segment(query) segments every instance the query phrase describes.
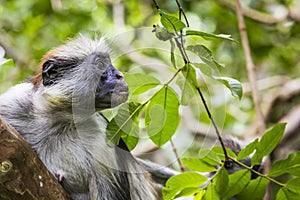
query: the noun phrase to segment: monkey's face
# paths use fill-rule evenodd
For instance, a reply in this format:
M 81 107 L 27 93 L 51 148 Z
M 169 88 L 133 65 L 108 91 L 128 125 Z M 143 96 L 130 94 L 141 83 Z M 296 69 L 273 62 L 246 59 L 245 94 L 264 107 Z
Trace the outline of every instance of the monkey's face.
M 100 79 L 97 86 L 95 96 L 95 106 L 97 109 L 108 108 L 116 106 L 126 101 L 128 97 L 128 87 L 126 82 L 124 81 L 123 74 L 116 69 L 110 62 L 107 63 L 101 63 L 106 66 L 100 77 Z
M 57 96 L 49 95 L 57 99 L 53 102 L 61 102 L 68 104 L 81 110 L 91 110 L 93 107 L 99 110 L 116 106 L 126 101 L 128 97 L 128 88 L 127 84 L 124 80 L 122 73 L 117 70 L 111 63 L 108 53 L 94 52 L 81 58 L 76 57 L 70 58 L 52 57 L 46 60 L 43 65 L 42 72 L 43 85 L 49 93 L 56 95 Z M 63 98 L 63 101 L 59 100 Z

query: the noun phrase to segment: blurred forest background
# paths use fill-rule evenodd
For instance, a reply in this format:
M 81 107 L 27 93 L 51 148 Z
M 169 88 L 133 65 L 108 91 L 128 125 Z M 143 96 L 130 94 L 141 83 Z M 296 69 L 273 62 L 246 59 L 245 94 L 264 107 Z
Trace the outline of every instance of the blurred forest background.
M 154 76 L 163 78 L 158 68 L 152 69 L 150 65 L 158 65 L 171 68 L 169 53 L 162 53 L 160 42 L 151 31 L 153 25 L 159 23 L 159 16 L 152 1 L 119 0 L 84 0 L 80 1 L 70 0 L 0 0 L 0 45 L 6 53 L 3 59 L 3 50 L 0 50 L 0 63 L 11 58 L 15 62 L 7 62 L 0 67 L 0 92 L 4 91 L 11 86 L 22 81 L 27 77 L 33 75 L 38 67 L 41 57 L 48 51 L 80 33 L 91 35 L 105 35 L 112 38 L 118 35 L 125 38 L 126 45 L 118 42 L 113 43 L 114 65 L 122 71 L 127 72 L 139 68 L 138 72 L 150 73 Z M 268 125 L 281 121 L 288 121 L 289 123 L 284 141 L 284 153 L 300 148 L 298 134 L 300 123 L 300 24 L 300 0 L 243 0 L 242 4 L 250 43 L 251 51 L 255 65 L 261 104 L 266 121 Z M 225 76 L 232 77 L 242 82 L 244 91 L 244 96 L 240 101 L 230 96 L 229 92 L 221 85 L 214 82 L 206 82 L 205 91 L 218 125 L 224 134 L 228 133 L 240 138 L 250 139 L 256 136 L 255 110 L 252 101 L 243 51 L 241 43 L 236 43 L 219 40 L 207 41 L 195 38 L 212 50 L 214 57 L 220 62 L 227 66 L 221 73 Z M 230 34 L 235 40 L 240 41 L 240 35 L 233 0 L 185 0 L 181 2 L 190 24 L 191 28 L 210 33 L 220 34 L 218 33 Z M 205 136 L 214 137 L 214 133 L 210 126 L 210 121 L 204 112 L 196 121 L 187 115 L 186 120 L 182 120 L 179 130 L 182 134 L 175 136 L 181 139 L 177 143 L 180 153 L 193 154 L 193 147 L 200 149 L 198 145 L 191 146 L 188 151 L 179 149 L 186 137 L 203 139 Z M 175 1 L 169 0 L 159 0 L 160 8 L 177 16 L 178 9 Z M 128 53 L 133 46 L 135 50 L 133 54 Z M 152 147 L 143 145 L 143 149 Z M 137 154 L 143 150 L 136 150 Z

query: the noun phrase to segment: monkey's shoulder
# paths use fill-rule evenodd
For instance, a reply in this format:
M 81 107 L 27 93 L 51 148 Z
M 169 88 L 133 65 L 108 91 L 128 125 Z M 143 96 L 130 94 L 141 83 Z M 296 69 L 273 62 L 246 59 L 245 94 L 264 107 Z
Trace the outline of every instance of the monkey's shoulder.
M 0 108 L 4 107 L 2 106 L 14 105 L 17 103 L 27 102 L 30 97 L 32 96 L 33 88 L 33 84 L 29 82 L 24 82 L 11 87 L 6 91 L 2 94 L 0 96 Z
M 32 118 L 33 112 L 33 103 L 32 99 L 33 93 L 33 84 L 28 82 L 23 82 L 25 83 L 18 84 L 8 89 L 7 91 L 0 95 L 0 115 L 9 123 L 14 127 L 16 128 L 20 126 L 21 127 L 25 125 L 29 122 L 27 121 Z

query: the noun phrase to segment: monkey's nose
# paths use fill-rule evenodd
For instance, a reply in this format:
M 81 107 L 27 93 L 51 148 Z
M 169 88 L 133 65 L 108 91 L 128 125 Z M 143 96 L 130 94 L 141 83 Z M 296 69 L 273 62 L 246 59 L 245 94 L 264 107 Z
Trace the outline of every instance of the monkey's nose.
M 119 80 L 122 80 L 123 78 L 123 74 L 117 70 L 117 69 L 112 66 L 114 65 L 109 64 L 106 70 L 106 71 L 108 75 L 108 77 L 115 78 Z
M 116 74 L 116 78 L 120 80 L 121 79 L 123 79 L 123 74 L 121 72 L 117 72 Z

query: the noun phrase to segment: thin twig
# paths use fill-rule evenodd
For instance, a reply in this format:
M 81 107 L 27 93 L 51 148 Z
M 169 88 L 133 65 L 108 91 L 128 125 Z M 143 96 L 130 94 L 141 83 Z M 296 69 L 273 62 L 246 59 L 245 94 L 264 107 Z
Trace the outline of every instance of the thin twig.
M 208 107 L 204 97 L 199 87 L 195 88 L 197 89 L 199 96 L 200 94 L 201 100 L 202 102 L 208 115 L 208 116 L 212 123 L 216 133 L 219 141 L 220 143 L 225 156 L 225 160 L 228 160 L 229 159 L 224 143 L 219 131 L 215 123 L 214 119 L 211 114 Z
M 178 41 L 178 39 L 176 38 L 174 38 L 175 41 L 177 46 L 179 49 L 185 64 L 188 64 L 189 62 L 189 60 L 184 47 L 183 48 L 183 43 Z M 179 36 L 181 39 L 182 41 L 182 37 Z
M 246 169 L 247 169 L 261 177 L 263 177 L 276 184 L 282 187 L 286 184 L 284 184 L 270 177 L 255 170 L 251 167 L 250 167 L 234 158 L 230 157 L 229 156 L 230 161 L 231 159 L 232 161 Z
M 183 36 L 183 32 L 184 31 L 180 30 L 180 36 L 179 34 L 180 42 L 175 38 L 176 43 L 180 50 L 183 56 L 185 64 L 187 64 L 189 62 L 184 46 Z M 189 23 L 184 11 L 179 1 L 180 0 L 176 0 L 177 5 L 179 10 L 179 20 L 181 20 L 181 14 L 183 14 L 186 24 L 187 27 L 189 27 Z
M 237 12 L 239 30 L 241 35 L 241 39 L 244 52 L 246 61 L 246 66 L 248 74 L 248 76 L 252 91 L 252 95 L 256 113 L 256 123 L 258 127 L 258 132 L 260 135 L 264 133 L 266 128 L 266 126 L 263 114 L 260 106 L 259 95 L 257 91 L 255 68 L 250 51 L 250 48 L 247 33 L 246 27 L 243 16 L 240 1 L 236 0 L 236 14 Z M 264 199 L 269 199 L 270 195 L 270 184 L 269 186 L 268 184 L 266 193 Z M 266 169 L 270 168 L 270 162 L 267 162 L 265 166 Z M 269 159 L 268 157 L 267 160 Z
M 265 131 L 266 127 L 264 117 L 260 106 L 259 95 L 257 91 L 255 68 L 250 51 L 249 43 L 246 28 L 241 8 L 240 0 L 236 0 L 236 14 L 237 12 L 239 30 L 241 35 L 241 39 L 244 52 L 246 61 L 246 67 L 248 72 L 248 76 L 250 83 L 252 91 L 252 95 L 255 108 L 256 112 L 257 119 L 256 124 L 257 122 L 259 134 L 263 134 Z
M 189 63 L 188 62 L 187 56 L 185 51 L 184 50 L 182 36 L 182 30 L 180 36 L 182 42 L 180 43 L 175 37 L 176 44 L 180 51 L 183 57 L 185 64 Z M 171 142 L 172 149 L 174 153 L 179 166 L 180 166 L 181 171 L 184 172 L 185 170 L 185 169 L 179 156 L 177 152 L 177 150 L 171 138 L 170 140 L 170 144 Z M 179 73 L 182 69 L 183 68 L 179 68 L 171 79 L 165 84 L 166 86 L 171 83 L 174 79 Z M 155 5 L 157 10 L 158 10 L 159 12 L 160 8 L 156 0 L 153 0 L 153 1 Z M 181 12 L 184 13 L 183 11 L 181 7 L 182 12 L 180 10 L 179 17 L 181 17 Z M 178 1 L 177 3 L 179 5 L 180 5 Z M 185 13 L 184 16 L 186 19 L 185 15 Z
M 165 85 L 168 85 L 173 81 L 180 71 L 182 71 L 182 68 L 179 68 L 171 78 L 171 79 L 166 82 Z
M 187 27 L 189 27 L 189 23 L 184 11 L 179 1 L 180 0 L 176 0 L 177 5 L 179 9 L 179 18 L 181 21 L 181 13 L 183 15 L 186 23 Z
M 183 172 L 185 171 L 185 167 L 184 167 L 182 162 L 177 152 L 177 150 L 174 144 L 172 139 L 170 139 L 170 144 L 171 142 L 172 149 L 176 157 L 178 164 L 182 173 Z
M 195 87 L 197 90 L 201 98 L 201 100 L 210 119 L 214 127 L 214 128 L 223 150 L 226 161 L 227 160 L 229 159 L 225 146 L 219 131 L 211 114 L 207 105 L 204 97 L 200 89 L 195 84 Z M 181 42 L 179 42 L 177 38 L 174 38 L 175 41 L 177 46 L 179 49 L 185 64 L 185 66 L 190 62 L 184 47 L 182 36 L 182 31 L 180 35 L 177 34 L 177 35 L 181 40 Z M 185 13 L 184 12 L 179 1 L 177 0 L 176 1 L 180 11 L 179 16 L 180 19 L 181 17 L 181 13 Z M 182 69 L 181 67 L 171 79 L 171 81 L 174 79 L 181 70 Z M 154 3 L 157 9 L 159 10 L 160 8 L 156 0 L 153 0 Z M 187 26 L 189 26 L 189 24 L 185 14 L 183 14 L 187 23 Z M 168 81 L 167 83 L 169 83 Z
M 160 10 L 160 8 L 156 0 L 153 0 L 153 1 L 155 5 L 157 10 Z

